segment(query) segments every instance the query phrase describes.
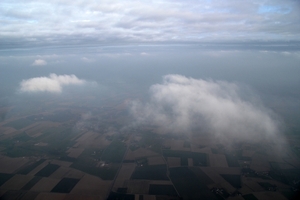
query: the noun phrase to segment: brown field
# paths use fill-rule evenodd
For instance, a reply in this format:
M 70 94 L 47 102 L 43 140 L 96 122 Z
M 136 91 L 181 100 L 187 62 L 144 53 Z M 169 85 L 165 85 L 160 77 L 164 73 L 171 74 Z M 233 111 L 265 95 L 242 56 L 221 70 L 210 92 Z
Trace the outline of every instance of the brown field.
M 84 141 L 94 134 L 95 133 L 88 131 L 90 132 L 87 132 L 83 134 L 78 138 L 75 140 L 78 142 L 83 142 Z
M 212 167 L 210 168 L 216 172 L 216 173 L 221 174 L 231 174 L 235 175 L 234 174 L 238 175 L 241 174 L 241 169 L 237 167 L 229 167 L 225 168 L 221 167 Z
M 243 200 L 245 199 L 241 196 L 231 196 L 226 199 L 228 200 Z
M 181 166 L 181 159 L 178 157 L 168 157 L 167 159 L 168 167 L 176 167 Z
M 221 183 L 225 181 L 221 176 L 217 173 L 216 172 L 213 168 L 209 167 L 201 167 L 201 170 L 209 176 L 211 180 L 212 179 L 215 183 Z
M 113 187 L 114 191 L 115 191 L 120 187 L 124 187 L 125 181 L 130 179 L 131 176 L 135 169 L 136 165 L 135 163 L 124 163 L 121 168 L 116 179 Z
M 292 169 L 295 168 L 291 165 L 287 163 L 278 163 L 278 164 L 281 170 L 282 169 Z
M 192 158 L 188 158 L 188 166 L 191 166 L 189 167 L 193 166 L 193 159 Z
M 17 174 L 15 175 L 1 186 L 1 189 L 14 190 L 19 190 L 28 182 L 33 178 L 33 176 L 27 175 L 21 175 Z
M 62 200 L 105 200 L 105 196 L 88 195 L 79 194 L 67 194 L 65 198 Z
M 17 131 L 17 130 L 11 127 L 1 127 L 1 132 L 6 135 L 10 134 L 16 131 Z
M 147 180 L 129 180 L 125 181 L 125 186 L 127 186 L 128 190 L 127 188 L 127 193 L 132 194 L 148 194 L 149 188 L 149 181 Z
M 96 135 L 98 136 L 89 142 L 89 146 L 92 148 L 104 148 L 108 146 L 111 142 L 111 141 L 106 140 L 104 135 Z
M 66 178 L 70 178 L 81 179 L 85 174 L 85 173 L 75 169 L 70 169 L 65 175 Z
M 134 151 L 133 152 L 135 158 L 147 157 L 154 156 L 158 156 L 159 154 L 145 148 L 139 148 L 138 150 Z
M 282 189 L 286 189 L 290 190 L 290 186 L 275 180 L 267 180 L 267 181 L 263 179 L 259 178 L 256 178 L 254 179 L 258 182 L 269 182 L 271 184 L 275 185 L 279 188 Z
M 55 200 L 53 199 L 58 200 L 64 200 L 66 196 L 66 194 L 56 193 L 41 193 L 34 199 L 37 200 Z
M 56 159 L 52 160 L 51 159 L 51 164 L 55 164 L 63 167 L 68 167 L 73 163 L 71 162 L 64 161 L 58 160 L 54 160 Z
M 65 167 L 61 167 L 59 168 L 53 173 L 48 177 L 50 178 L 61 179 L 72 169 Z
M 225 155 L 219 154 L 209 154 L 209 158 L 210 166 L 213 167 L 228 167 L 227 161 Z
M 36 198 L 39 193 L 40 192 L 37 192 L 27 191 L 26 194 L 25 193 L 23 197 L 22 195 L 22 200 L 31 200 Z
M 10 139 L 15 136 L 23 132 L 19 130 L 15 130 L 17 131 L 13 131 L 8 134 L 1 134 L 0 136 L 0 140 Z
M 154 157 L 150 157 L 146 158 L 148 159 L 148 164 L 151 165 L 161 165 L 166 164 L 166 163 L 163 157 L 161 156 L 156 156 Z
M 243 180 L 244 180 L 242 177 L 242 181 L 243 183 L 242 188 L 239 189 L 240 192 L 244 195 L 249 194 L 253 192 L 253 190 L 245 184 Z
M 126 154 L 124 159 L 127 160 L 134 160 L 140 158 L 148 157 L 159 156 L 159 154 L 145 148 L 140 148 L 134 151 L 132 151 L 129 149 Z
M 154 195 L 143 195 L 143 200 L 156 200 L 156 196 Z
M 264 191 L 264 188 L 259 185 L 256 181 L 255 179 L 247 177 L 242 177 L 242 179 L 243 185 L 247 186 L 249 188 L 253 191 L 258 191 L 256 192 Z
M 129 149 L 128 149 L 124 158 L 124 160 L 135 160 L 135 156 L 134 152 Z
M 100 196 L 104 198 L 108 195 L 112 181 L 104 181 L 97 177 L 91 175 L 85 174 L 82 178 L 76 185 L 72 190 L 70 193 L 72 194 L 89 195 L 96 195 Z
M 28 175 L 34 175 L 42 169 L 47 165 L 49 164 L 47 163 L 51 162 L 49 160 L 45 160 L 45 161 L 30 172 L 29 171 Z
M 252 169 L 256 171 L 266 171 L 270 170 L 270 165 L 268 160 L 268 156 L 259 154 L 254 154 L 252 157 L 252 161 L 250 167 Z
M 60 179 L 47 178 L 43 177 L 42 179 L 31 188 L 31 191 L 48 192 L 50 192 L 57 184 L 60 180 Z
M 67 155 L 70 157 L 76 158 L 81 155 L 81 154 L 84 150 L 84 148 L 83 147 L 80 147 L 76 148 L 70 148 L 66 151 L 70 154 Z
M 269 191 L 265 191 L 263 192 L 253 192 L 253 195 L 259 200 L 264 200 L 268 199 L 277 200 L 287 200 L 286 197 L 284 197 L 281 193 L 277 192 Z
M 193 152 L 203 153 L 212 154 L 211 149 L 212 148 L 208 147 L 198 148 L 200 147 L 192 149 Z
M 174 184 L 170 181 L 156 180 L 150 180 L 149 183 L 150 184 L 165 185 L 172 185 Z
M 87 147 L 87 146 L 91 148 L 104 148 L 108 146 L 111 142 L 104 137 L 106 137 L 105 133 L 104 135 L 102 135 L 96 132 L 88 131 L 90 132 L 87 132 L 82 135 L 77 139 L 76 138 L 77 144 L 72 147 L 80 146 Z
M 236 187 L 235 189 L 231 184 L 224 180 L 224 181 L 217 184 L 220 184 L 222 188 L 224 188 L 230 193 L 232 193 L 236 191 Z
M 41 121 L 43 122 L 39 122 L 32 124 L 36 126 L 31 127 L 33 126 L 31 126 L 25 130 L 28 135 L 32 137 L 37 137 L 43 133 L 41 132 L 48 128 L 50 128 L 54 126 L 57 126 L 61 123 L 57 123 L 48 121 Z
M 26 130 L 29 130 L 39 125 L 40 123 L 41 122 L 37 122 L 33 123 L 21 129 L 18 130 L 25 131 L 26 133 Z
M 27 158 L 22 158 L 24 157 L 16 158 L 12 158 L 1 155 L 0 156 L 0 164 L 1 162 L 0 168 L 0 172 L 3 173 L 12 173 L 14 172 L 28 162 L 30 160 Z
M 173 150 L 181 150 L 186 151 L 190 149 L 188 148 L 184 148 L 184 141 L 182 140 L 169 139 L 164 141 L 164 145 L 169 147 Z
M 7 192 L 7 190 L 0 189 L 0 198 L 1 200 L 1 196 Z

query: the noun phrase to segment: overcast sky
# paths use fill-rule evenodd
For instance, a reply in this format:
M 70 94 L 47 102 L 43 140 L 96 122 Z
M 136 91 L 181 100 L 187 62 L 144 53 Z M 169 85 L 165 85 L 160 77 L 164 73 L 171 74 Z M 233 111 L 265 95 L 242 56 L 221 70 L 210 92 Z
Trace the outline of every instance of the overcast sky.
M 66 45 L 82 45 L 103 44 L 112 45 L 117 44 L 158 43 L 165 42 L 170 43 L 193 42 L 220 42 L 270 41 L 274 42 L 299 41 L 300 37 L 300 0 L 294 0 L 183 0 L 138 1 L 134 0 L 127 1 L 107 0 L 21 0 L 0 0 L 0 49 L 36 46 L 53 45 L 59 46 Z

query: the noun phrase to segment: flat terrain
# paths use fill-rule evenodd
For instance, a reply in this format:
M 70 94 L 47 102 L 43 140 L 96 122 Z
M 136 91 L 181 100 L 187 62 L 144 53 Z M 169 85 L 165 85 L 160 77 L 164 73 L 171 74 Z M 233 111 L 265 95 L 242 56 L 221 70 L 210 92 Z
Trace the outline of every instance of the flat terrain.
M 300 175 L 299 150 L 300 138 L 295 136 L 291 136 L 292 147 L 279 156 L 263 144 L 237 144 L 229 148 L 203 135 L 193 135 L 181 136 L 169 134 L 160 135 L 156 127 L 141 127 L 120 131 L 127 119 L 125 108 L 122 102 L 112 102 L 110 106 L 99 108 L 69 107 L 65 106 L 49 109 L 45 112 L 19 115 L 3 120 L 0 125 L 0 199 L 7 199 L 135 199 L 139 200 L 188 199 L 291 199 L 299 185 Z M 86 113 L 86 109 L 92 110 L 91 117 L 84 120 L 80 117 Z

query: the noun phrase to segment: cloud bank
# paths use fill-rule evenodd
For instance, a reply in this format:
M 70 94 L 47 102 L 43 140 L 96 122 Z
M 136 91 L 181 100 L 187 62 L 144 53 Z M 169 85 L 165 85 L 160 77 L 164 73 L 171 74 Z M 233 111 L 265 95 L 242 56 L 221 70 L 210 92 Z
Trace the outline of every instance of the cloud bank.
M 258 103 L 253 101 L 243 99 L 241 94 L 242 90 L 237 84 L 220 81 L 205 80 L 189 78 L 179 75 L 167 75 L 163 77 L 163 83 L 154 85 L 150 87 L 151 99 L 148 103 L 142 103 L 138 101 L 132 102 L 131 111 L 140 124 L 152 124 L 164 129 L 167 132 L 180 134 L 184 134 L 190 131 L 197 131 L 207 133 L 214 137 L 224 141 L 238 140 L 243 141 L 276 140 L 279 135 L 279 126 L 275 116 L 272 112 Z
M 62 75 L 50 74 L 49 77 L 38 77 L 25 80 L 23 80 L 20 84 L 20 91 L 23 92 L 43 92 L 60 93 L 62 92 L 63 86 L 70 85 L 81 85 L 85 83 L 87 81 L 78 78 L 74 75 Z
M 234 0 L 215 0 L 205 1 L 191 0 L 187 1 L 179 0 L 174 1 L 168 0 L 139 1 L 135 0 L 102 0 L 101 2 L 90 0 L 83 1 L 81 0 L 65 1 L 31 0 L 26 2 L 14 0 L 1 0 L 0 17 L 1 22 L 0 31 L 0 48 L 17 47 L 24 47 L 24 43 L 30 46 L 35 45 L 56 44 L 102 44 L 102 42 L 113 45 L 117 43 L 156 42 L 183 42 L 188 41 L 192 42 L 211 41 L 243 41 L 247 40 L 270 41 L 287 41 L 294 40 L 299 41 L 300 3 L 296 0 L 246 0 L 242 1 Z

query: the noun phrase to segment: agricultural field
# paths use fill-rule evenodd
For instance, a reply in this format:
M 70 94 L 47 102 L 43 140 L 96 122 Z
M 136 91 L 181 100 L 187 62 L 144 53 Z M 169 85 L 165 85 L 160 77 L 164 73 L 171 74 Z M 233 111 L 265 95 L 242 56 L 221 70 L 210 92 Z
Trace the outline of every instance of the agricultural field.
M 95 110 L 89 120 L 79 123 L 81 114 L 85 113 L 84 108 L 55 108 L 51 111 L 34 114 L 28 114 L 14 118 L 1 121 L 0 134 L 0 199 L 7 199 L 78 199 L 151 199 L 155 200 L 176 199 L 250 199 L 258 200 L 270 197 L 280 199 L 290 199 L 296 193 L 292 190 L 300 186 L 299 159 L 295 153 L 295 145 L 283 158 L 270 155 L 271 151 L 264 146 L 248 144 L 238 144 L 229 149 L 205 136 L 191 136 L 182 137 L 170 134 L 161 135 L 159 130 L 154 127 L 140 127 L 129 131 L 119 132 L 118 128 L 125 119 L 123 114 L 118 118 L 118 113 L 122 113 L 123 106 L 116 104 L 116 105 Z M 293 137 L 293 145 L 297 144 Z

